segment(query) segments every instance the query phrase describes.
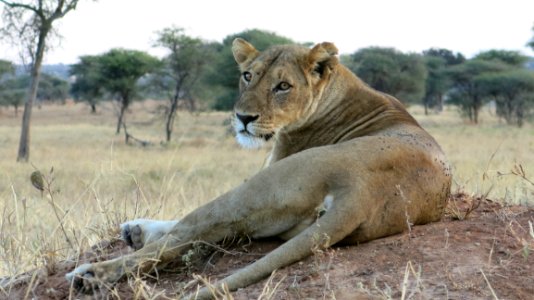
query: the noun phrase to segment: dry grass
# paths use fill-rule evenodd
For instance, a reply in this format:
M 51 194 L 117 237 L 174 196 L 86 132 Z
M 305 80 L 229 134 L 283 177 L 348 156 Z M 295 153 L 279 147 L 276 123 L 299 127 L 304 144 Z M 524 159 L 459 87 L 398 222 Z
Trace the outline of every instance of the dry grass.
M 101 239 L 117 233 L 111 229 L 124 220 L 139 217 L 166 219 L 179 218 L 196 207 L 235 186 L 258 171 L 268 150 L 251 151 L 238 148 L 227 130 L 228 113 L 179 114 L 173 141 L 170 145 L 159 145 L 164 136 L 163 123 L 154 117 L 155 105 L 149 102 L 135 104 L 127 118 L 129 132 L 135 136 L 153 142 L 153 146 L 144 148 L 125 145 L 123 136 L 114 134 L 115 117 L 110 107 L 96 115 L 89 114 L 89 110 L 85 105 L 48 106 L 35 110 L 32 131 L 31 164 L 20 164 L 15 162 L 19 134 L 20 118 L 15 118 L 12 111 L 0 111 L 0 212 L 2 216 L 0 227 L 0 276 L 16 274 L 35 267 L 50 265 L 55 261 L 69 257 Z M 424 116 L 418 106 L 410 110 L 441 144 L 452 163 L 456 189 L 469 193 L 483 195 L 491 188 L 489 198 L 524 204 L 533 199 L 534 186 L 522 177 L 511 173 L 515 165 L 521 165 L 527 178 L 534 179 L 529 174 L 534 171 L 534 131 L 530 125 L 522 129 L 506 126 L 486 113 L 483 117 L 484 122 L 479 127 L 464 123 L 452 108 L 440 115 Z M 54 170 L 51 192 L 42 194 L 31 185 L 29 176 L 36 168 L 46 174 L 52 166 Z M 53 198 L 61 222 L 59 222 L 51 205 Z M 74 246 L 69 248 L 62 226 Z
M 482 123 L 478 126 L 467 123 L 461 119 L 455 107 L 448 107 L 446 111 L 440 115 L 424 116 L 422 109 L 418 106 L 410 109 L 412 113 L 421 124 L 426 129 L 433 135 L 442 147 L 451 162 L 454 182 L 454 189 L 461 190 L 473 195 L 485 195 L 489 198 L 504 201 L 515 204 L 534 204 L 534 185 L 527 180 L 534 181 L 534 129 L 532 125 L 528 125 L 523 128 L 507 126 L 491 115 L 489 108 L 482 111 Z M 524 168 L 526 179 L 512 172 L 520 165 Z
M 163 126 L 160 122 L 141 123 L 152 118 L 147 108 L 138 103 L 134 108 L 135 116 L 129 115 L 130 131 L 134 134 L 153 141 L 155 146 L 144 148 L 125 145 L 122 135 L 116 136 L 114 132 L 114 118 L 110 112 L 91 116 L 84 105 L 44 107 L 41 111 L 36 109 L 33 122 L 31 164 L 20 164 L 15 162 L 19 132 L 19 120 L 4 111 L 0 119 L 0 212 L 2 216 L 0 227 L 0 258 L 3 262 L 0 266 L 0 275 L 11 275 L 45 263 L 42 257 L 47 256 L 62 259 L 110 234 L 109 228 L 127 219 L 142 217 L 165 219 L 179 218 L 201 204 L 228 190 L 256 172 L 261 166 L 266 149 L 259 152 L 243 150 L 237 147 L 231 136 L 227 135 L 223 124 L 228 117 L 228 113 L 216 113 L 198 116 L 184 114 L 179 117 L 174 142 L 167 146 L 158 145 L 163 138 Z M 50 195 L 41 193 L 31 185 L 30 175 L 36 168 L 47 174 L 50 167 L 54 167 L 53 196 L 62 216 L 63 224 L 78 249 L 69 249 L 50 203 Z

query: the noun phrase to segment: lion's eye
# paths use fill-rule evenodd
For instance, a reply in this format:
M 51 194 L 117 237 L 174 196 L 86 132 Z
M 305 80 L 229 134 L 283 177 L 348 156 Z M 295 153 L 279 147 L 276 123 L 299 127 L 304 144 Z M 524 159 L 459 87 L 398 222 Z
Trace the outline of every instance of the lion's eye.
M 252 74 L 249 72 L 243 72 L 243 78 L 246 82 L 250 82 L 252 78 Z
M 292 87 L 291 84 L 290 84 L 286 82 L 281 82 L 276 86 L 275 90 L 278 91 L 286 91 L 290 89 Z

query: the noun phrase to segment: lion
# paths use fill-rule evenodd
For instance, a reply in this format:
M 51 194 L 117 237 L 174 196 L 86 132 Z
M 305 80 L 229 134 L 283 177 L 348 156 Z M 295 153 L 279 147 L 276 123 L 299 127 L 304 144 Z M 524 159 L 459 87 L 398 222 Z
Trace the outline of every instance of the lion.
M 278 45 L 261 52 L 245 40 L 238 38 L 233 41 L 232 52 L 241 72 L 240 95 L 233 112 L 233 125 L 238 143 L 247 148 L 257 148 L 269 140 L 275 141 L 263 169 L 242 184 L 176 221 L 135 220 L 121 224 L 121 236 L 136 252 L 114 259 L 80 266 L 65 276 L 75 288 L 85 291 L 113 284 L 127 273 L 151 272 L 181 258 L 191 248 L 194 241 L 217 243 L 227 238 L 242 236 L 254 238 L 279 237 L 285 240 L 283 244 L 260 259 L 216 283 L 216 287 L 222 289 L 224 284 L 231 291 L 248 286 L 270 275 L 274 270 L 285 267 L 310 255 L 314 246 L 327 247 L 340 243 L 355 244 L 400 233 L 414 225 L 437 221 L 441 218 L 450 193 L 451 177 L 449 165 L 439 145 L 417 122 L 396 98 L 372 89 L 338 61 L 336 45 L 326 41 L 311 48 L 296 45 Z M 212 298 L 212 294 L 205 288 L 188 297 L 202 299 Z

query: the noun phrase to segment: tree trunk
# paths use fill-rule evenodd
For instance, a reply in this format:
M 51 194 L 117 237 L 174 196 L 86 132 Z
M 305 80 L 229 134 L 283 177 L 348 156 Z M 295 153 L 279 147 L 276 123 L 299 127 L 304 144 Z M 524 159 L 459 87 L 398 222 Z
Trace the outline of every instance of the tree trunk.
M 91 109 L 91 114 L 96 114 L 96 104 L 94 103 L 90 103 Z
M 470 122 L 473 122 L 473 111 L 472 113 L 473 109 L 472 106 L 468 106 L 467 113 L 468 117 Z
M 15 117 L 18 117 L 18 107 L 19 109 L 18 105 L 14 105 L 15 113 Z
M 171 101 L 171 105 L 167 116 L 166 127 L 166 142 L 170 142 L 172 134 L 175 116 L 176 116 L 176 112 L 178 104 L 178 95 L 175 95 Z
M 509 97 L 507 97 L 505 98 L 506 104 L 505 115 L 505 119 L 508 125 L 512 125 L 513 121 L 513 114 L 514 110 L 513 103 L 513 99 Z
M 196 111 L 196 103 L 194 98 L 190 96 L 189 95 L 187 99 L 188 101 L 189 111 L 192 112 Z
M 128 104 L 128 101 L 123 98 L 121 101 L 121 105 L 117 123 L 116 134 L 119 134 L 123 123 L 123 119 L 124 113 L 127 108 Z
M 424 97 L 423 98 L 423 106 L 425 109 L 425 116 L 428 116 L 428 108 L 430 105 L 430 101 L 431 103 L 430 98 L 431 100 L 430 96 L 426 96 Z
M 482 105 L 481 100 L 478 95 L 474 95 L 473 98 L 473 120 L 475 124 L 478 124 L 479 120 L 479 112 Z
M 438 98 L 436 111 L 439 113 L 443 112 L 444 104 L 444 99 L 443 94 L 438 94 Z
M 166 142 L 170 142 L 172 134 L 175 116 L 176 116 L 176 112 L 178 107 L 178 103 L 181 91 L 181 88 L 182 84 L 187 76 L 188 75 L 185 75 L 176 80 L 174 94 L 171 100 L 170 99 L 171 105 L 167 116 L 166 125 Z
M 524 108 L 522 104 L 522 102 L 521 102 L 517 105 L 516 110 L 517 126 L 520 127 L 522 127 L 524 123 L 523 121 L 524 119 Z M 519 100 L 522 101 L 524 100 Z
M 517 125 L 520 129 L 523 125 L 523 118 L 522 114 L 520 117 L 518 114 L 517 119 Z
M 33 104 L 36 98 L 40 77 L 41 66 L 44 54 L 46 37 L 49 31 L 50 25 L 43 24 L 38 38 L 38 42 L 31 72 L 31 81 L 27 99 L 26 100 L 23 113 L 21 134 L 20 138 L 17 161 L 22 162 L 26 162 L 29 160 L 30 152 L 30 134 L 31 116 Z

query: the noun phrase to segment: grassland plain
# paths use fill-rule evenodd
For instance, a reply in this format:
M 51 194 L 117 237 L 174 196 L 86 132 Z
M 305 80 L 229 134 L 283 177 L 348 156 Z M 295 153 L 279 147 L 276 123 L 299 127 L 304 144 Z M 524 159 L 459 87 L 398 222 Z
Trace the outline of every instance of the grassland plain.
M 260 169 L 268 149 L 254 151 L 241 149 L 235 143 L 229 129 L 229 113 L 219 112 L 191 114 L 179 113 L 172 142 L 166 145 L 160 143 L 164 138 L 163 121 L 157 114 L 157 102 L 146 101 L 134 104 L 126 118 L 129 132 L 138 138 L 150 141 L 151 146 L 125 145 L 123 135 L 114 134 L 115 118 L 111 104 L 104 104 L 96 115 L 91 114 L 84 104 L 47 105 L 35 110 L 32 128 L 31 163 L 21 164 L 15 162 L 19 133 L 20 119 L 13 116 L 13 112 L 4 110 L 0 114 L 0 211 L 2 215 L 0 227 L 0 276 L 12 275 L 71 256 L 102 239 L 115 234 L 113 230 L 124 220 L 141 217 L 164 219 L 179 218 L 196 207 L 237 185 Z M 515 204 L 534 205 L 534 185 L 527 180 L 534 181 L 534 130 L 531 124 L 519 129 L 507 126 L 491 115 L 489 110 L 484 111 L 482 124 L 475 126 L 464 122 L 454 107 L 448 107 L 442 114 L 425 116 L 420 107 L 411 107 L 411 112 L 438 141 L 448 156 L 453 168 L 454 190 L 472 194 L 488 194 L 488 198 Z M 32 186 L 29 179 L 31 173 L 37 169 L 48 175 L 52 167 L 54 172 L 46 177 L 51 181 L 51 193 L 41 193 Z M 526 179 L 517 174 L 520 167 L 525 172 Z

